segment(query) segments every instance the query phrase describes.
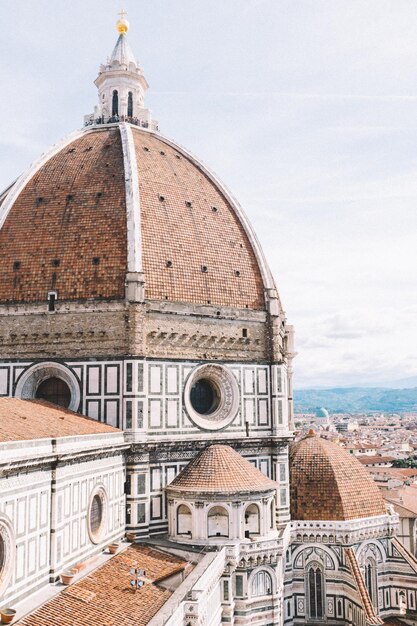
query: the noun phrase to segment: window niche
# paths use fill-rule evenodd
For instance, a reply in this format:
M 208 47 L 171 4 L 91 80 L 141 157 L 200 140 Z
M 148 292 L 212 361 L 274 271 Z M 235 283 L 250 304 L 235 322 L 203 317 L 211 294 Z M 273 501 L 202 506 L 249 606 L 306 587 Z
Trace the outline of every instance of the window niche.
M 87 526 L 90 539 L 94 544 L 98 544 L 103 538 L 106 528 L 108 508 L 108 501 L 107 494 L 103 486 L 99 486 L 93 491 L 91 495 L 87 513 Z

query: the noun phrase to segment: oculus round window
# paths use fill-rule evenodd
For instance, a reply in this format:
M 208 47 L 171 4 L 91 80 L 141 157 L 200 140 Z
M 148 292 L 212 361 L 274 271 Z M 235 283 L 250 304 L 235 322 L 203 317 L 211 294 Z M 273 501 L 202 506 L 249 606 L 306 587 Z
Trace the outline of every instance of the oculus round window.
M 69 407 L 71 400 L 71 391 L 65 381 L 57 377 L 51 377 L 41 382 L 36 391 L 35 396 L 36 399 L 42 399 L 62 407 L 67 408 Z
M 79 381 L 72 370 L 61 363 L 53 362 L 42 362 L 34 365 L 25 370 L 19 378 L 16 385 L 15 396 L 24 399 L 43 399 L 62 407 L 67 408 L 73 411 L 77 411 L 80 403 L 80 385 Z
M 8 519 L 0 515 L 0 595 L 2 596 L 7 589 L 15 564 L 15 545 L 14 534 L 12 525 Z
M 192 371 L 186 382 L 184 390 L 184 403 L 188 416 L 199 428 L 207 430 L 219 430 L 226 427 L 235 419 L 239 406 L 239 391 L 237 382 L 232 372 L 225 367 L 217 364 L 199 366 Z
M 203 378 L 196 381 L 191 388 L 190 397 L 191 405 L 196 412 L 202 415 L 209 415 L 215 412 L 219 405 L 220 401 L 220 395 L 219 390 L 212 380 Z
M 88 511 L 87 522 L 89 535 L 92 542 L 96 544 L 100 542 L 104 534 L 106 524 L 107 510 L 107 495 L 103 487 L 97 487 L 91 495 Z

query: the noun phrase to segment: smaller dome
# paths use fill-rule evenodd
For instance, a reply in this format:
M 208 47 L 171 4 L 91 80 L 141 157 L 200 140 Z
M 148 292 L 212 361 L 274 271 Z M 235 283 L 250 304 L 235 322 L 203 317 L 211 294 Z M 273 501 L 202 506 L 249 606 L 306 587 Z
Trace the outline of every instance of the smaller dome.
M 178 475 L 167 488 L 177 492 L 210 493 L 226 494 L 233 493 L 243 493 L 263 491 L 270 491 L 277 488 L 277 484 L 266 476 L 229 446 L 225 445 L 211 445 L 199 453 Z
M 319 418 L 328 418 L 329 416 L 329 412 L 324 407 L 320 407 L 322 408 L 317 409 L 316 413 L 316 417 Z
M 349 454 L 338 445 L 319 437 L 311 430 L 305 438 L 292 445 L 290 451 L 290 482 L 291 516 L 293 520 L 340 520 L 338 521 L 386 515 L 386 508 L 380 490 L 372 478 L 357 459 Z

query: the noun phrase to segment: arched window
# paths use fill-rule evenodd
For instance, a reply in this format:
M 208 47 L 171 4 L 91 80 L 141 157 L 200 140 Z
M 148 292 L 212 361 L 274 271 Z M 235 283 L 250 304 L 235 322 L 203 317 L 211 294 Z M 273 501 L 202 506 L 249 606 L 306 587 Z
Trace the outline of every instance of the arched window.
M 341 600 L 338 600 L 337 607 L 338 618 L 339 617 L 343 616 L 342 615 L 342 604 Z
M 37 389 L 36 388 L 35 398 L 42 399 L 67 409 L 71 400 L 71 392 L 67 384 L 61 379 L 57 377 L 51 377 L 41 382 Z
M 260 514 L 258 506 L 255 504 L 250 504 L 245 511 L 245 537 L 248 537 L 253 534 L 260 534 Z
M 227 511 L 224 507 L 216 506 L 211 508 L 208 514 L 208 537 L 229 537 L 229 516 Z
M 187 535 L 191 537 L 192 533 L 192 516 L 191 511 L 187 505 L 181 504 L 177 509 L 177 535 Z
M 307 594 L 309 609 L 309 614 L 311 619 L 319 619 L 324 617 L 324 583 L 323 572 L 318 564 L 312 564 L 307 571 Z
M 132 92 L 129 92 L 128 95 L 128 100 L 127 113 L 128 117 L 133 117 L 133 96 Z
M 251 595 L 254 597 L 260 596 L 271 595 L 272 593 L 272 579 L 270 574 L 264 570 L 260 570 L 254 577 L 252 581 L 251 588 Z
M 377 599 L 377 590 L 376 569 L 376 565 L 374 559 L 367 559 L 365 566 L 365 585 L 367 589 L 370 599 L 375 606 Z
M 0 537 L 0 577 L 2 576 L 5 564 L 6 552 L 6 548 L 5 541 L 2 536 L 1 534 Z
M 113 91 L 112 100 L 112 115 L 118 115 L 118 91 L 116 90 Z

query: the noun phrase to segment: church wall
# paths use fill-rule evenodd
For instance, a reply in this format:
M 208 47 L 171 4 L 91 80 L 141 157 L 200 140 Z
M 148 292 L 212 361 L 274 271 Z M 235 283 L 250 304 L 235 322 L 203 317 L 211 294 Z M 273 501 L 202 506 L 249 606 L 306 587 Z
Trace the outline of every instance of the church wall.
M 261 311 L 242 310 L 219 307 L 190 305 L 149 303 L 146 324 L 146 356 L 158 358 L 167 358 L 236 361 L 265 361 L 268 357 L 268 327 L 266 323 L 266 314 Z
M 13 529 L 12 542 L 15 546 L 9 556 L 10 581 L 5 590 L 3 601 L 16 601 L 57 578 L 61 572 L 101 551 L 111 541 L 122 536 L 125 530 L 124 459 L 121 453 L 114 454 L 110 451 L 92 460 L 86 460 L 82 456 L 71 462 L 62 461 L 57 463 L 47 459 L 37 467 L 20 468 L 16 470 L 6 470 L 0 482 L 0 524 L 5 521 Z M 106 503 L 104 509 L 107 513 L 102 535 L 95 541 L 90 540 L 87 521 L 91 496 L 97 488 L 102 488 L 106 495 Z
M 60 465 L 56 471 L 56 480 L 54 492 L 55 513 L 53 517 L 54 529 L 51 545 L 51 567 L 56 574 L 77 562 L 86 558 L 92 553 L 99 551 L 113 539 L 121 536 L 125 529 L 125 501 L 124 488 L 125 476 L 123 455 L 117 455 L 100 458 L 92 460 Z M 103 534 L 97 542 L 93 542 L 89 535 L 87 520 L 89 507 L 92 495 L 98 487 L 103 487 L 107 496 L 107 514 L 106 527 Z
M 40 586 L 46 584 L 49 580 L 51 522 L 50 515 L 52 480 L 52 468 L 46 465 L 37 469 L 23 469 L 17 473 L 9 475 L 2 474 L 0 481 L 0 515 L 10 522 L 13 529 L 15 547 L 12 562 L 9 566 L 11 570 L 11 578 L 4 595 L 4 601 L 23 595 Z
M 66 358 L 70 354 L 72 358 L 112 356 L 128 353 L 128 325 L 125 315 L 125 304 L 116 302 L 102 303 L 92 302 L 66 303 L 57 301 L 56 312 L 48 313 L 47 293 L 45 296 L 45 302 L 33 305 L 0 305 L 0 366 L 5 359 L 21 359 L 28 360 L 37 359 Z
M 317 564 L 322 568 L 324 585 L 323 598 L 324 618 L 328 624 L 338 623 L 342 624 L 351 623 L 356 626 L 361 626 L 367 623 L 357 586 L 347 562 L 344 548 L 353 547 L 363 579 L 365 566 L 370 558 L 375 565 L 375 581 L 372 585 L 373 591 L 372 600 L 377 614 L 386 617 L 399 614 L 401 606 L 401 591 L 403 591 L 407 608 L 415 611 L 417 598 L 414 577 L 410 568 L 396 551 L 389 537 L 389 529 L 384 529 L 377 517 L 341 523 L 339 530 L 336 523 L 313 522 L 309 523 L 292 522 L 301 529 L 303 525 L 310 534 L 303 539 L 298 539 L 295 533 L 286 555 L 284 611 L 284 624 L 292 626 L 318 623 L 310 615 L 307 579 L 310 564 Z M 339 534 L 339 543 L 329 544 L 329 528 L 336 537 L 343 524 L 351 534 L 358 532 L 368 536 L 358 543 L 345 543 L 346 538 Z M 327 545 L 323 545 L 323 536 Z
M 137 447 L 133 450 L 128 467 L 130 485 L 128 493 L 128 528 L 137 530 L 143 535 L 167 530 L 167 508 L 163 489 L 208 441 L 229 443 L 256 465 L 261 471 L 279 483 L 276 504 L 277 522 L 280 526 L 289 520 L 288 419 L 286 366 L 251 363 L 224 363 L 225 367 L 238 383 L 238 411 L 235 419 L 225 429 L 209 431 L 196 426 L 188 416 L 184 402 L 184 388 L 187 378 L 200 362 L 148 359 L 123 359 L 70 360 L 65 363 L 78 382 L 81 397 L 80 412 L 123 429 Z M 4 362 L 0 366 L 0 395 L 12 395 L 17 384 L 30 363 L 26 362 Z
M 0 353 L 3 358 L 33 359 L 47 357 L 52 358 L 117 356 L 129 354 L 157 358 L 168 358 L 240 361 L 266 361 L 273 354 L 275 361 L 282 357 L 283 330 L 277 317 L 276 330 L 271 332 L 266 321 L 266 312 L 222 307 L 174 303 L 129 304 L 124 301 L 96 301 L 92 300 L 64 301 L 57 299 L 54 312 L 48 312 L 48 294 L 45 292 L 45 302 L 34 304 L 0 304 Z M 272 341 L 275 347 L 273 351 L 269 345 Z
M 194 425 L 186 413 L 184 403 L 184 387 L 187 377 L 201 363 L 154 360 L 113 359 L 75 360 L 62 361 L 58 360 L 74 373 L 78 381 L 81 398 L 79 412 L 136 434 L 135 439 L 162 438 L 166 440 L 169 435 L 175 436 L 179 434 L 206 437 L 207 433 Z M 286 366 L 246 363 L 224 363 L 225 368 L 233 374 L 239 386 L 239 410 L 235 420 L 218 436 L 223 437 L 225 432 L 233 435 L 270 435 L 272 430 L 278 435 L 288 435 L 288 408 L 286 398 Z M 0 362 L 0 397 L 14 396 L 20 376 L 34 363 L 30 361 L 4 361 Z M 216 438 L 218 433 L 212 433 L 211 438 Z
M 168 504 L 164 489 L 198 452 L 207 445 L 207 440 L 192 441 L 176 441 L 146 445 L 134 444 L 127 458 L 127 527 L 142 536 L 164 532 L 168 530 Z M 287 444 L 259 439 L 228 439 L 225 432 L 223 438 L 216 442 L 230 445 L 262 472 L 279 483 L 276 498 L 276 523 L 283 526 L 289 519 L 288 453 Z

